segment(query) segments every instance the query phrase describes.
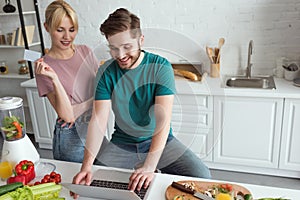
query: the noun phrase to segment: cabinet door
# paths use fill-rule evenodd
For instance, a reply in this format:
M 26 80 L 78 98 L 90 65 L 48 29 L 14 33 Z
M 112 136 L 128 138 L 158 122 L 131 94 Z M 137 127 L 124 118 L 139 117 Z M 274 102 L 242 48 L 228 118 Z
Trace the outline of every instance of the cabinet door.
M 233 97 L 215 97 L 214 112 L 215 110 L 214 117 L 215 124 L 214 133 L 214 140 L 216 143 L 214 150 L 214 161 L 217 163 L 224 163 L 237 165 L 261 167 L 274 168 L 278 168 L 279 147 L 280 143 L 282 114 L 283 104 L 283 99 L 277 99 Z
M 28 101 L 30 112 L 33 128 L 34 133 L 36 142 L 38 143 L 40 148 L 43 148 L 52 149 L 52 140 L 55 122 L 57 116 L 55 111 L 52 107 L 50 103 L 47 98 L 43 98 L 39 97 L 37 89 L 33 88 L 26 88 L 26 93 Z
M 174 135 L 184 144 L 189 148 L 196 154 L 201 158 L 207 161 L 212 161 L 212 152 L 211 154 L 212 146 L 213 133 L 212 126 L 213 128 L 212 115 L 212 107 L 213 103 L 212 101 L 212 97 L 204 95 L 176 95 L 174 102 L 172 118 L 172 126 Z
M 286 99 L 285 102 L 285 106 L 283 122 L 282 135 L 281 151 L 280 162 L 280 168 L 283 169 L 300 171 L 300 144 L 299 146 L 300 140 L 300 100 Z

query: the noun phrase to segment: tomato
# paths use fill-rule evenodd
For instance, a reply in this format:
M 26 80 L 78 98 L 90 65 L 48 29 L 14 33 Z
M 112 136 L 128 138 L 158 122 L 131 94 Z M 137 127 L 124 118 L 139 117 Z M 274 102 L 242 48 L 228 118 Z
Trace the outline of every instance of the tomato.
M 50 181 L 47 179 L 43 178 L 41 181 L 41 183 L 48 183 Z
M 43 183 L 51 182 L 55 182 L 57 184 L 61 182 L 61 176 L 60 174 L 55 172 L 52 172 L 49 174 L 44 175 L 43 179 L 40 181 Z
M 50 174 L 49 176 L 48 174 L 44 176 L 44 179 L 50 180 Z
M 59 177 L 55 177 L 54 181 L 55 179 L 55 183 L 60 183 L 61 182 L 61 178 Z
M 54 178 L 50 178 L 49 181 L 50 182 L 55 182 L 56 184 L 56 180 Z
M 55 177 L 56 178 L 61 179 L 61 175 L 60 174 L 56 174 Z
M 228 191 L 232 191 L 233 190 L 233 186 L 231 184 L 227 184 L 227 189 Z
M 38 185 L 42 183 L 38 181 L 34 183 L 34 185 Z
M 50 177 L 55 177 L 57 173 L 53 171 L 53 172 L 50 173 Z

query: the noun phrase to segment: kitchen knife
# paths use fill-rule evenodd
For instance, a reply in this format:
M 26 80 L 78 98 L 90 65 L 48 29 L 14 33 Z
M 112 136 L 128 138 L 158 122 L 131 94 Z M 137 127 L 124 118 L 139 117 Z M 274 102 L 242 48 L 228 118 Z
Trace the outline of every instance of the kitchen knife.
M 195 197 L 202 200 L 215 200 L 215 199 L 199 192 L 198 192 L 195 190 L 190 189 L 179 183 L 173 181 L 171 186 L 183 192 L 185 192 L 191 194 Z

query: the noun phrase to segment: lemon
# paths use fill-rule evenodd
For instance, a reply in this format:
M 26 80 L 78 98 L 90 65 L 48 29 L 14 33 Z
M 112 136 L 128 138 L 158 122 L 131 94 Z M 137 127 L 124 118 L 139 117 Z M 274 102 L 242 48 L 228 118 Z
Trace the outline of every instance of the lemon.
M 224 193 L 221 193 L 217 194 L 217 195 L 215 199 L 216 200 L 232 200 L 231 196 L 228 194 Z

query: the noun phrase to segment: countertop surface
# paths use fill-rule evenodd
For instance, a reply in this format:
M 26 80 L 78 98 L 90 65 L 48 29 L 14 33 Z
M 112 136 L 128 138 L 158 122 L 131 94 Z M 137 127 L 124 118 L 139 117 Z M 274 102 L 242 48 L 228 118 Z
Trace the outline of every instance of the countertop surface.
M 208 76 L 201 82 L 196 82 L 190 81 L 184 78 L 176 77 L 176 85 L 177 93 L 180 94 L 204 95 L 221 96 L 230 96 L 253 97 L 278 98 L 293 98 L 300 99 L 300 87 L 295 86 L 292 81 L 287 81 L 281 78 L 274 78 L 276 87 L 274 90 L 268 89 L 230 88 L 224 88 L 224 81 L 221 76 L 221 78 L 212 78 Z M 21 86 L 27 88 L 36 88 L 36 83 L 35 79 L 31 79 L 21 83 Z
M 300 98 L 300 87 L 295 86 L 292 81 L 287 81 L 281 78 L 274 78 L 276 89 L 264 89 L 242 88 L 232 88 L 224 87 L 224 81 L 222 77 L 216 78 L 206 77 L 203 82 L 195 82 L 189 81 L 185 79 L 176 77 L 176 87 L 178 94 L 199 94 L 217 96 L 234 96 L 255 97 L 278 98 Z
M 147 199 L 164 200 L 165 198 L 165 192 L 168 186 L 174 181 L 186 180 L 201 181 L 223 182 L 225 181 L 211 180 L 189 177 L 179 176 L 164 174 L 156 174 L 154 179 L 151 184 L 151 185 L 148 191 Z M 293 200 L 298 200 L 300 196 L 300 191 L 298 190 L 280 188 L 263 186 L 256 185 L 250 184 L 246 184 L 231 182 L 232 183 L 238 184 L 248 189 L 256 199 L 259 198 L 271 197 L 276 198 L 282 197 L 283 198 L 287 198 Z M 56 167 L 56 171 L 62 175 L 62 182 L 71 182 L 74 175 L 80 170 L 81 164 L 54 160 L 48 159 L 41 159 L 41 161 L 53 163 Z M 69 196 L 69 192 L 67 189 L 63 188 L 61 192 L 60 196 L 66 198 L 66 200 L 70 200 L 73 199 Z M 93 198 L 81 197 L 80 196 L 79 200 L 90 200 Z M 102 167 L 100 166 L 94 166 L 94 171 Z M 0 181 L 0 185 L 4 185 L 4 182 Z

